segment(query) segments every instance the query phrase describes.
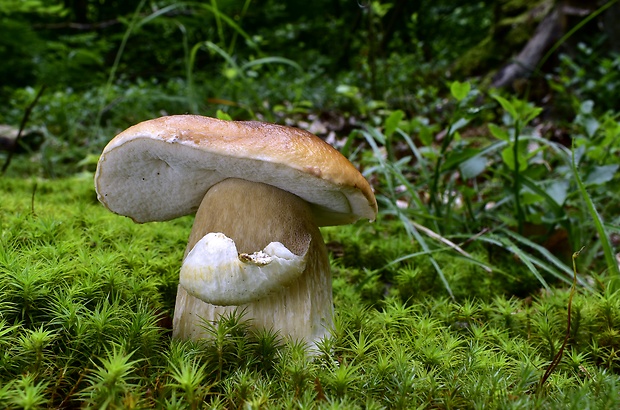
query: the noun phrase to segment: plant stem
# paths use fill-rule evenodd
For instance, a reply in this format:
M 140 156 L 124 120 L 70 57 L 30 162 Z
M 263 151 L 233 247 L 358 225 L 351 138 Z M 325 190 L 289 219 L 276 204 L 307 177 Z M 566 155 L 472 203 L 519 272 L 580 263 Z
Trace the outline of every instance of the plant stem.
M 520 201 L 520 189 L 521 185 L 520 176 L 519 147 L 520 124 L 517 119 L 515 122 L 514 133 L 515 131 L 513 149 L 514 165 L 513 176 L 514 174 L 513 183 L 513 192 L 515 204 L 515 209 L 517 218 L 518 230 L 518 234 L 523 234 L 524 217 L 524 213 Z
M 576 259 L 584 248 L 583 247 L 578 251 L 572 254 L 573 278 L 567 306 L 567 326 L 565 336 L 562 345 L 545 372 L 539 383 L 538 389 L 540 390 L 544 385 L 547 380 L 561 361 L 564 351 L 570 337 L 571 325 L 572 303 L 574 295 L 576 291 L 577 277 Z M 553 346 L 553 341 L 550 339 L 550 345 Z
M 442 163 L 445 153 L 453 138 L 452 125 L 453 121 L 451 121 L 447 131 L 442 143 L 440 151 L 435 164 L 433 178 L 432 183 L 430 189 L 430 196 L 431 206 L 435 211 L 438 220 L 442 218 L 441 203 L 441 199 L 439 198 L 438 187 L 440 175 L 440 171 Z

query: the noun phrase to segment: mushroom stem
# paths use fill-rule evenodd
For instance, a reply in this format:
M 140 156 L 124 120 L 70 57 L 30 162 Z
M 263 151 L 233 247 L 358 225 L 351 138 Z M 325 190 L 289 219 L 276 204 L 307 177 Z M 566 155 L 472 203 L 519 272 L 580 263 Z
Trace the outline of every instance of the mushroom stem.
M 222 233 L 233 241 L 239 253 L 252 254 L 263 249 L 273 242 L 279 242 L 295 255 L 304 257 L 306 265 L 302 275 L 290 275 L 293 279 L 278 292 L 239 306 L 216 306 L 189 294 L 183 286 L 179 284 L 173 324 L 173 337 L 197 339 L 208 337 L 203 321 L 215 323 L 220 316 L 239 308 L 244 311 L 246 319 L 251 319 L 253 326 L 275 330 L 296 340 L 302 340 L 311 345 L 327 335 L 332 324 L 332 294 L 330 269 L 326 249 L 308 203 L 295 195 L 266 184 L 231 178 L 223 181 L 209 189 L 199 207 L 183 261 L 198 242 L 212 232 Z

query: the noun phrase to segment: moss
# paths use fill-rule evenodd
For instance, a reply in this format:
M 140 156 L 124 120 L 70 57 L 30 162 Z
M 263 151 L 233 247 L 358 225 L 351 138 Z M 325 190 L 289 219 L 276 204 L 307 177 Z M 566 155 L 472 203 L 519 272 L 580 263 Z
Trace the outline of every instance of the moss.
M 190 342 L 171 340 L 164 318 L 172 312 L 172 296 L 191 218 L 141 225 L 109 212 L 96 202 L 90 179 L 44 180 L 1 179 L 0 242 L 0 408 L 45 407 L 186 408 L 295 407 L 406 408 L 439 407 L 478 408 L 614 408 L 619 406 L 620 368 L 616 353 L 620 348 L 620 299 L 617 293 L 577 295 L 574 305 L 573 326 L 566 353 L 558 368 L 541 391 L 536 387 L 553 353 L 558 350 L 565 331 L 568 291 L 560 289 L 520 298 L 504 296 L 510 288 L 510 281 L 481 273 L 479 267 L 449 254 L 435 254 L 455 288 L 456 302 L 443 293 L 435 272 L 424 257 L 385 267 L 387 263 L 416 249 L 396 224 L 390 223 L 326 229 L 325 236 L 332 244 L 336 317 L 332 337 L 320 344 L 318 355 L 308 357 L 303 346 L 267 330 L 255 332 L 238 312 L 222 320 L 219 327 L 209 326 L 212 339 Z

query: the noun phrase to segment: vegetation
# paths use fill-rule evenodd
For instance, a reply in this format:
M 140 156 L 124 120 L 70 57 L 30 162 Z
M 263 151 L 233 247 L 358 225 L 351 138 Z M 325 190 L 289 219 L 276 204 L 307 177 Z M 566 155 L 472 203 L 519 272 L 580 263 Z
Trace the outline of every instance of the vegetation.
M 368 1 L 263 2 L 214 0 L 210 1 L 0 1 L 0 23 L 7 34 L 0 38 L 1 97 L 0 122 L 22 132 L 19 137 L 0 135 L 0 303 L 0 408 L 428 408 L 620 408 L 620 272 L 618 264 L 620 135 L 617 88 L 619 59 L 607 33 L 588 23 L 619 6 L 613 0 L 585 13 L 529 77 L 501 90 L 488 87 L 490 74 L 471 76 L 500 62 L 473 58 L 507 26 L 508 13 L 515 28 L 528 8 L 520 1 Z M 334 273 L 335 319 L 333 334 L 310 356 L 300 344 L 267 330 L 255 330 L 239 311 L 211 329 L 212 339 L 193 342 L 172 340 L 170 326 L 180 266 L 192 218 L 140 225 L 106 211 L 97 201 L 92 179 L 99 152 L 116 132 L 147 118 L 187 112 L 238 119 L 257 119 L 296 125 L 323 136 L 360 168 L 375 189 L 380 211 L 377 222 L 323 229 Z M 523 34 L 516 30 L 508 44 L 523 44 Z M 556 3 L 541 1 L 536 5 L 551 8 Z
M 568 291 L 559 289 L 520 299 L 502 294 L 501 278 L 493 278 L 466 262 L 452 257 L 436 258 L 451 282 L 466 287 L 471 280 L 481 292 L 473 298 L 470 287 L 460 290 L 456 303 L 435 287 L 428 262 L 387 269 L 380 278 L 368 270 L 409 249 L 398 224 L 370 225 L 361 223 L 347 229 L 330 228 L 326 234 L 332 248 L 340 243 L 342 256 L 334 259 L 336 320 L 333 337 L 324 341 L 316 358 L 306 356 L 303 347 L 268 331 L 256 331 L 237 316 L 228 317 L 218 328 L 212 328 L 213 339 L 196 342 L 171 341 L 168 323 L 173 307 L 181 257 L 192 218 L 140 225 L 109 213 L 97 203 L 90 179 L 26 180 L 2 178 L 0 184 L 3 194 L 0 253 L 2 298 L 0 328 L 2 346 L 0 404 L 4 408 L 70 407 L 83 406 L 118 408 L 196 408 L 204 402 L 215 408 L 334 407 L 409 408 L 413 407 L 570 408 L 613 408 L 620 405 L 619 350 L 620 302 L 617 291 L 581 292 L 574 298 L 570 344 L 557 369 L 542 387 L 539 380 L 560 347 L 566 327 Z M 367 242 L 379 232 L 391 240 Z

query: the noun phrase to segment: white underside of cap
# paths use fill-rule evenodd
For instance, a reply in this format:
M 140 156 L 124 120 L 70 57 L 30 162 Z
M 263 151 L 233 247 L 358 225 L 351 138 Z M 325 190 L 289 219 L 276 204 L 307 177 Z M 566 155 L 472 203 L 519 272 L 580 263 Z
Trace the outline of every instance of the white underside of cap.
M 211 304 L 223 306 L 238 305 L 254 302 L 281 290 L 302 274 L 306 266 L 306 255 L 300 256 L 295 255 L 280 242 L 272 242 L 261 251 L 250 254 L 239 254 L 233 240 L 221 233 L 209 233 L 196 243 L 185 259 L 180 272 L 180 284 L 191 295 Z
M 271 185 L 299 196 L 313 206 L 317 225 L 322 226 L 350 223 L 362 217 L 374 219 L 374 212 L 360 191 L 353 187 L 343 187 L 321 178 L 313 173 L 263 159 L 257 154 L 255 159 L 234 157 L 234 149 L 226 156 L 198 149 L 172 140 L 167 142 L 137 137 L 119 147 L 111 147 L 102 155 L 96 177 L 98 198 L 113 212 L 131 217 L 137 223 L 166 220 L 195 212 L 209 188 L 227 178 L 237 178 Z

